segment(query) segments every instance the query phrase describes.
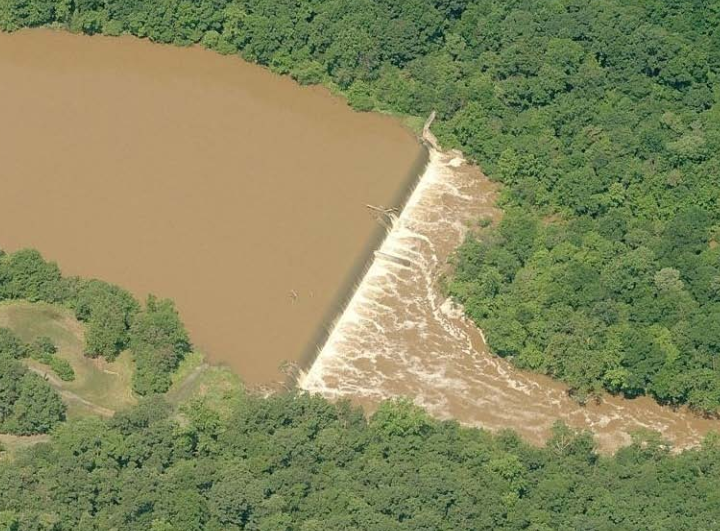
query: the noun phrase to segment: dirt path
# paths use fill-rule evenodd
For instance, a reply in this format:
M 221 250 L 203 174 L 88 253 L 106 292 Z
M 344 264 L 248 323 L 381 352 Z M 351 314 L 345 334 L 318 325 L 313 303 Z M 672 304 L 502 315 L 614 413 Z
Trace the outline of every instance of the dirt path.
M 61 397 L 69 401 L 81 404 L 100 416 L 111 417 L 115 414 L 115 411 L 98 405 L 85 399 L 74 393 L 63 388 L 63 383 L 61 380 L 51 373 L 35 367 L 29 367 L 30 370 L 46 379 L 57 391 Z
M 172 389 L 168 392 L 168 398 L 172 398 L 176 401 L 180 401 L 184 400 L 194 384 L 198 379 L 210 366 L 206 363 L 202 363 L 197 367 L 183 380 L 178 384 L 176 388 Z

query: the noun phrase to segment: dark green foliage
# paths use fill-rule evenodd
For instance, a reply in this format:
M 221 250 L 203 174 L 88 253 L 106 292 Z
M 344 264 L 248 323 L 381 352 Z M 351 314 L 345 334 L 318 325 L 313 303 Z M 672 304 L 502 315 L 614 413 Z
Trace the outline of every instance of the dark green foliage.
M 54 16 L 55 0 L 0 0 L 0 30 L 5 31 L 10 31 L 18 29 L 22 27 L 31 27 L 38 26 L 52 22 Z
M 4 353 L 0 353 L 0 431 L 20 435 L 29 435 L 41 433 L 46 433 L 59 423 L 65 419 L 65 406 L 56 392 L 42 377 L 29 371 L 23 364 Z
M 7 255 L 0 256 L 0 299 L 24 299 L 34 302 L 40 301 L 57 302 L 63 300 L 63 285 L 60 271 L 56 264 L 51 262 L 46 262 L 38 251 L 27 249 Z
M 49 366 L 63 381 L 72 381 L 75 377 L 74 371 L 70 365 L 66 360 L 55 357 L 56 347 L 48 337 L 40 337 L 28 344 L 23 343 L 10 329 L 0 327 L 0 356 L 4 356 L 12 359 L 19 359 L 29 357 Z
M 15 335 L 13 331 L 7 328 L 0 327 L 0 355 L 4 355 L 15 359 L 19 359 L 27 356 L 27 346 Z
M 39 361 L 48 365 L 53 372 L 63 381 L 75 381 L 75 373 L 70 363 L 63 359 L 57 357 L 44 355 Z
M 59 378 L 64 381 L 72 381 L 76 378 L 73 368 L 65 359 L 59 358 L 54 355 L 58 350 L 50 338 L 42 336 L 38 338 L 25 347 L 28 355 L 35 360 L 50 367 Z
M 6 419 L 10 418 L 13 414 L 13 406 L 18 399 L 20 394 L 20 383 L 27 370 L 22 364 L 10 357 L 0 352 L 0 427 L 2 427 Z
M 53 355 L 57 352 L 57 348 L 53 342 L 49 337 L 45 336 L 40 336 L 30 343 L 30 347 L 33 352 L 44 355 Z
M 109 360 L 113 360 L 123 350 L 129 346 L 129 329 L 134 316 L 139 309 L 139 305 L 132 295 L 119 287 L 97 280 L 79 281 L 76 287 L 76 295 L 70 302 L 78 319 L 87 322 L 86 342 L 85 349 L 86 354 L 93 357 L 102 356 Z
M 75 376 L 72 368 L 67 361 L 54 357 L 57 348 L 48 337 L 41 337 L 29 344 L 25 344 L 9 329 L 0 327 L 0 431 L 23 435 L 46 432 L 65 417 L 65 407 L 58 395 L 44 379 L 32 373 L 18 360 L 22 358 L 31 357 L 50 366 L 62 380 L 73 380 Z
M 158 300 L 150 295 L 147 300 L 145 309 L 137 315 L 131 329 L 131 338 L 130 345 L 136 364 L 136 371 L 133 378 L 133 389 L 141 395 L 166 392 L 171 382 L 170 377 L 184 355 L 190 352 L 190 344 L 188 336 L 172 301 L 168 300 Z
M 3 531 L 20 531 L 20 523 L 15 513 L 11 511 L 2 511 L 0 514 L 0 529 L 3 529 Z
M 720 253 L 709 241 L 708 215 L 692 208 L 671 218 L 661 235 L 646 234 L 640 241 L 630 237 L 646 223 L 638 220 L 583 217 L 573 222 L 543 224 L 524 213 L 510 211 L 496 230 L 489 229 L 481 238 L 471 237 L 457 255 L 456 277 L 449 285 L 450 292 L 465 304 L 468 313 L 484 328 L 490 345 L 500 356 L 509 356 L 522 367 L 550 374 L 568 382 L 581 399 L 603 389 L 632 396 L 648 393 L 664 403 L 687 403 L 700 410 L 714 413 L 720 406 L 720 336 L 718 304 L 709 287 L 712 278 L 720 276 Z M 621 226 L 625 237 L 612 233 Z
M 545 448 L 533 448 L 509 433 L 495 435 L 432 420 L 408 403 L 385 403 L 368 423 L 361 412 L 344 403 L 333 405 L 320 398 L 286 395 L 266 399 L 243 396 L 224 418 L 197 403 L 189 405 L 186 417 L 179 423 L 171 409 L 156 397 L 110 420 L 86 419 L 57 428 L 51 441 L 18 454 L 13 462 L 0 462 L 0 480 L 4 488 L 0 503 L 0 517 L 13 520 L 20 529 L 42 528 L 41 522 L 55 521 L 54 529 L 193 530 L 338 531 L 352 529 L 375 531 L 542 530 L 682 530 L 713 529 L 720 517 L 720 445 L 710 437 L 701 448 L 674 456 L 655 433 L 638 433 L 632 444 L 613 457 L 598 456 L 592 437 L 558 424 Z
M 706 59 L 717 52 L 709 36 L 720 24 L 718 7 L 715 2 L 685 3 L 680 11 L 666 3 L 552 3 L 531 1 L 520 4 L 490 1 L 468 6 L 456 28 L 465 64 L 477 66 L 481 73 L 468 73 L 474 85 L 467 104 L 438 127 L 441 138 L 464 146 L 492 176 L 506 184 L 503 200 L 510 208 L 500 228 L 469 238 L 458 254 L 456 278 L 449 288 L 485 332 L 494 351 L 523 367 L 556 376 L 568 382 L 581 399 L 604 389 L 633 396 L 647 393 L 666 403 L 686 403 L 708 413 L 720 409 L 720 373 L 716 284 L 720 276 L 717 228 L 720 223 L 720 195 L 717 181 L 720 170 L 720 91 L 717 64 Z
M 59 423 L 65 419 L 66 408 L 56 391 L 40 376 L 29 371 L 21 378 L 18 399 L 13 403 L 12 413 L 3 423 L 2 430 L 19 435 L 30 435 L 40 433 L 46 433 Z

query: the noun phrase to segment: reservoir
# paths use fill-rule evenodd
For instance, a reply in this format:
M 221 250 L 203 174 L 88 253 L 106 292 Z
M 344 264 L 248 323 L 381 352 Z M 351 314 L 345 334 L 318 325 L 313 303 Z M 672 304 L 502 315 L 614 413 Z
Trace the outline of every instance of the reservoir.
M 0 247 L 8 251 L 31 246 L 59 263 L 65 274 L 100 278 L 127 288 L 141 298 L 150 293 L 175 300 L 195 345 L 213 361 L 229 364 L 250 386 L 269 386 L 285 379 L 279 368 L 285 361 L 297 362 L 313 349 L 325 322 L 365 258 L 380 226 L 365 205 L 393 206 L 402 197 L 415 162 L 425 155 L 415 137 L 395 120 L 376 114 L 354 112 L 341 100 L 320 87 L 303 87 L 235 57 L 226 57 L 200 48 L 180 49 L 131 38 L 86 37 L 46 29 L 0 35 Z

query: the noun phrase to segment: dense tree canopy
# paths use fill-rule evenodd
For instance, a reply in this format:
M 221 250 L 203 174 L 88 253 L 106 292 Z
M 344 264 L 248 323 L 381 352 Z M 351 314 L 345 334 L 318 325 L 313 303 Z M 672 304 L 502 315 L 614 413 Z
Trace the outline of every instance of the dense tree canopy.
M 56 23 L 77 32 L 133 35 L 181 45 L 200 43 L 223 54 L 237 53 L 305 83 L 326 83 L 343 91 L 354 108 L 423 116 L 437 109 L 436 132 L 444 144 L 461 148 L 504 186 L 504 221 L 472 235 L 459 251 L 450 291 L 485 330 L 493 350 L 524 367 L 561 377 L 582 397 L 603 389 L 716 411 L 720 403 L 720 4 L 716 0 L 133 0 L 0 0 L 0 30 Z M 597 456 L 590 436 L 558 426 L 545 449 L 530 448 L 509 432 L 497 435 L 433 421 L 408 404 L 385 404 L 369 421 L 345 403 L 332 405 L 320 398 L 277 396 L 266 399 L 241 396 L 225 416 L 194 403 L 179 414 L 155 398 L 110 420 L 86 419 L 57 427 L 53 439 L 0 462 L 0 529 L 106 530 L 444 530 L 711 530 L 720 522 L 720 445 L 710 437 L 702 448 L 674 456 L 656 435 L 642 434 L 613 457 Z M 0 298 L 58 302 L 72 307 L 88 327 L 87 354 L 111 358 L 131 347 L 137 360 L 136 389 L 144 394 L 162 390 L 189 343 L 171 302 L 150 300 L 144 309 L 126 292 L 100 282 L 62 278 L 58 269 L 31 250 L 0 257 Z M 65 413 L 49 386 L 17 361 L 29 348 L 0 329 L 0 425 L 22 434 L 49 430 Z
M 133 385 L 134 390 L 140 394 L 163 393 L 170 387 L 171 382 L 170 375 L 174 372 L 183 356 L 190 352 L 190 345 L 189 338 L 181 321 L 172 301 L 168 300 L 157 300 L 154 296 L 149 296 L 144 310 L 137 315 L 132 325 L 131 332 L 131 347 L 136 363 L 136 371 L 134 376 Z
M 501 530 L 690 531 L 714 529 L 720 517 L 720 444 L 709 438 L 703 448 L 674 456 L 658 437 L 639 434 L 634 443 L 611 458 L 597 455 L 591 437 L 558 424 L 545 449 L 530 447 L 509 432 L 497 435 L 431 420 L 407 403 L 387 403 L 369 420 L 345 403 L 333 405 L 320 398 L 286 395 L 266 399 L 241 396 L 224 416 L 195 403 L 186 407 L 179 421 L 163 401 L 153 399 L 110 420 L 85 419 L 59 427 L 50 443 L 40 444 L 0 464 L 0 518 L 23 530 L 175 530 L 338 531 L 352 529 L 368 531 L 497 531 Z
M 0 328 L 0 433 L 10 433 L 20 435 L 29 435 L 48 432 L 65 418 L 66 408 L 59 396 L 46 380 L 29 370 L 19 360 L 35 352 L 43 346 L 48 347 L 45 341 L 28 345 L 19 340 L 9 329 Z
M 499 227 L 472 236 L 459 253 L 456 278 L 449 288 L 486 332 L 492 350 L 524 367 L 565 379 L 582 398 L 603 389 L 631 396 L 648 393 L 664 403 L 687 403 L 702 411 L 717 412 L 720 407 L 720 345 L 718 341 L 720 266 L 720 167 L 719 2 L 549 2 L 484 2 L 485 9 L 466 10 L 458 30 L 467 43 L 472 36 L 478 43 L 465 50 L 483 64 L 484 99 L 463 109 L 443 125 L 446 134 L 467 145 L 491 175 L 506 184 L 504 202 L 509 211 Z M 473 33 L 486 28 L 491 35 Z

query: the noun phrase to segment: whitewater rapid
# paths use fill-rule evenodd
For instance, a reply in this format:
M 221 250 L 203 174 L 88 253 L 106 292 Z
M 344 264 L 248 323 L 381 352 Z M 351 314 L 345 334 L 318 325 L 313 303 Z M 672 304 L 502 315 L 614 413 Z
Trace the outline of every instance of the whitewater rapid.
M 468 163 L 458 151 L 443 152 L 431 143 L 428 163 L 403 211 L 392 220 L 392 226 L 355 293 L 332 328 L 313 365 L 298 378 L 299 388 L 334 399 L 347 398 L 371 410 L 383 399 L 406 396 L 439 419 L 456 419 L 464 424 L 495 430 L 511 427 L 532 443 L 543 443 L 555 421 L 562 420 L 575 427 L 592 429 L 602 450 L 610 451 L 630 442 L 632 433 L 641 427 L 658 431 L 678 448 L 696 445 L 709 430 L 720 428 L 719 422 L 700 418 L 690 412 L 662 407 L 646 397 L 632 401 L 606 395 L 601 402 L 582 406 L 569 397 L 565 386 L 544 376 L 518 371 L 506 360 L 493 356 L 486 346 L 482 332 L 464 316 L 463 309 L 442 295 L 440 283 L 447 276 L 449 260 L 471 226 L 478 228 L 480 218 L 499 219 L 500 211 L 494 206 L 498 189 L 474 165 Z

